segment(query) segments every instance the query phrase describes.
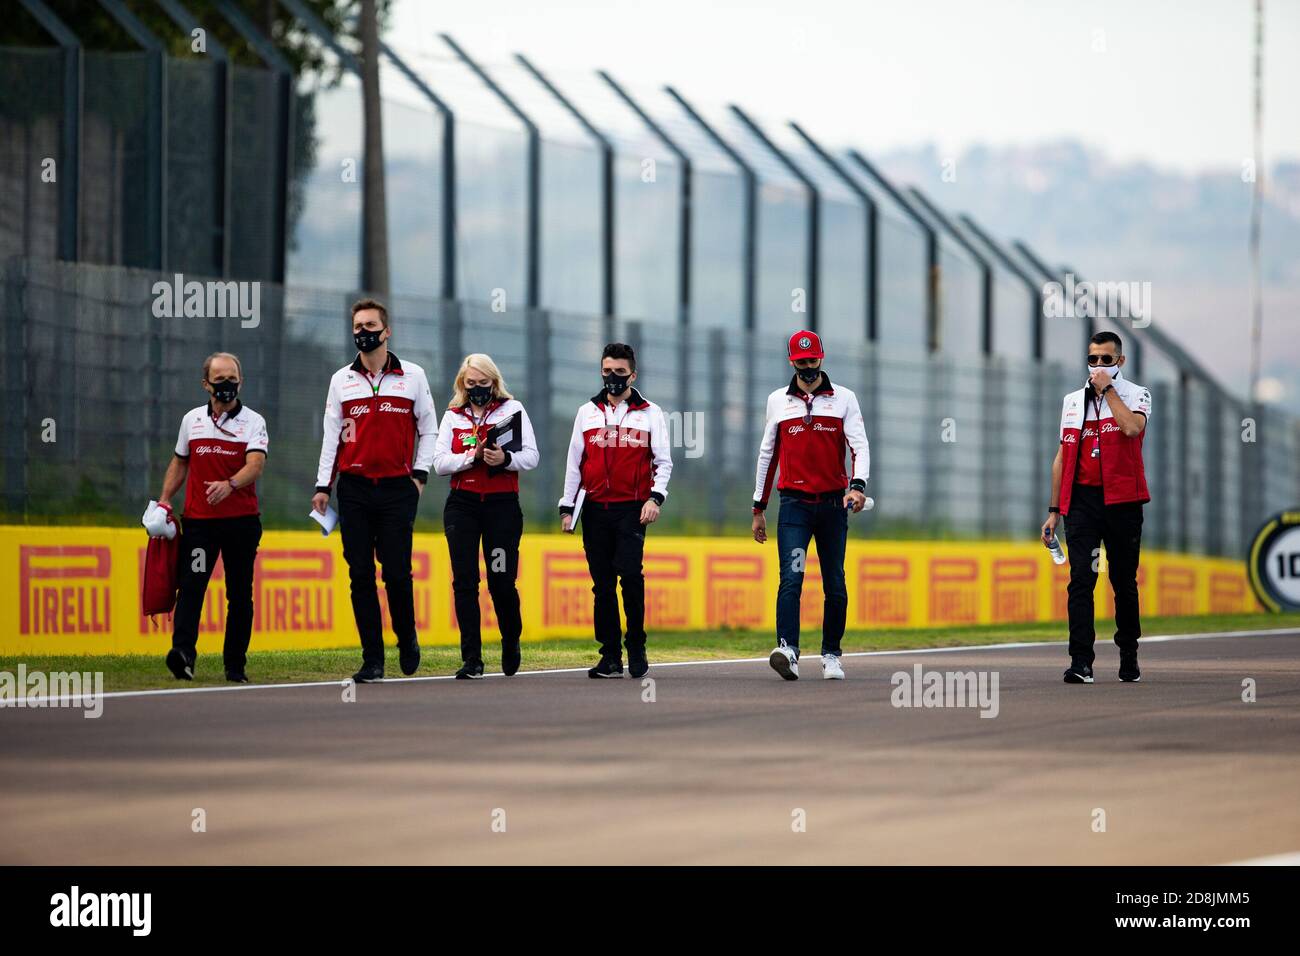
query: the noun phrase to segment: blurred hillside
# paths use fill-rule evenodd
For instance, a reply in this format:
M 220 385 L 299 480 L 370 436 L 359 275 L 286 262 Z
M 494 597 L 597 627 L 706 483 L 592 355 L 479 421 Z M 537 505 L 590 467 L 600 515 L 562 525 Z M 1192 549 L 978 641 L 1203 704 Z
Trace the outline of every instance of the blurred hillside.
M 1251 189 L 1239 168 L 1185 175 L 1142 164 L 1115 164 L 1100 150 L 1072 141 L 1020 148 L 973 148 L 953 158 L 930 146 L 879 154 L 883 168 L 902 182 L 915 182 L 949 209 L 967 211 L 1003 237 L 1024 238 L 1054 263 L 1070 266 L 1091 280 L 1151 281 L 1155 319 L 1211 368 L 1226 387 L 1243 396 L 1247 388 L 1249 313 L 1248 233 Z M 1300 411 L 1300 162 L 1277 163 L 1265 175 L 1263 283 L 1265 308 L 1263 376 L 1273 379 L 1269 397 L 1292 411 Z M 955 158 L 955 181 L 943 181 L 944 165 Z

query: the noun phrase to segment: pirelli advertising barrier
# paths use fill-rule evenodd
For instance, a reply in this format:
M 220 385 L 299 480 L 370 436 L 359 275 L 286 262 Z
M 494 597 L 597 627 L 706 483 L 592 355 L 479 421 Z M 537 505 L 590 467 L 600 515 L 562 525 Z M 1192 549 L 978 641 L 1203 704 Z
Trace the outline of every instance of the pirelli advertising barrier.
M 156 627 L 140 614 L 141 577 L 147 537 L 140 529 L 0 526 L 0 653 L 160 653 L 171 644 L 168 621 Z M 945 626 L 1065 619 L 1068 565 L 1056 566 L 1039 543 L 850 541 L 846 561 L 849 629 Z M 778 573 L 774 541 L 761 546 L 746 538 L 658 538 L 651 534 L 646 545 L 647 626 L 650 631 L 727 628 L 773 630 Z M 339 536 L 324 539 L 316 532 L 266 532 L 256 562 L 253 649 L 351 647 L 357 642 Z M 525 639 L 591 635 L 592 587 L 578 537 L 527 533 L 521 545 L 520 582 Z M 1153 616 L 1260 611 L 1241 561 L 1145 552 L 1139 575 L 1143 613 Z M 416 534 L 413 563 L 416 616 L 423 644 L 457 644 L 446 541 L 438 534 Z M 200 633 L 218 636 L 224 629 L 224 571 L 218 562 L 207 596 Z M 811 554 L 805 580 L 803 622 L 809 629 L 821 625 L 820 566 Z M 497 626 L 485 585 L 481 589 L 485 638 Z M 1114 613 L 1110 589 L 1104 574 L 1098 577 L 1098 607 Z

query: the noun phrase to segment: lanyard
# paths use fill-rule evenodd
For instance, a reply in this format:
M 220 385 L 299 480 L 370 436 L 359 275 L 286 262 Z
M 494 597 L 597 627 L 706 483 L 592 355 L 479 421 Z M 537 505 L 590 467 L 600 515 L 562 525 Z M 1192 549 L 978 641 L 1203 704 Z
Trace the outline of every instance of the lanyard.
M 232 437 L 236 437 L 236 433 L 229 431 L 222 427 L 220 421 L 224 420 L 229 421 L 229 413 L 223 413 L 220 419 L 216 416 L 212 416 L 211 419 L 215 429 L 228 436 Z
M 815 395 L 805 393 L 799 389 L 799 397 L 804 401 L 806 408 L 802 419 L 805 424 L 811 423 L 813 417 L 812 412 L 812 405 Z
M 389 372 L 391 365 L 391 354 L 381 369 L 378 382 L 372 381 L 372 373 L 366 368 L 364 372 L 368 383 L 372 389 L 372 399 L 378 397 L 383 380 Z
M 1091 405 L 1094 412 L 1096 427 L 1095 443 L 1092 448 L 1091 457 L 1100 459 L 1101 435 L 1101 419 L 1100 415 L 1103 399 L 1101 395 L 1096 393 L 1094 388 L 1094 398 L 1090 401 L 1086 400 L 1087 404 Z M 1087 419 L 1085 415 L 1084 425 L 1085 431 Z M 1082 451 L 1082 445 L 1079 450 Z M 1078 457 L 1082 458 L 1082 454 Z
M 494 402 L 485 409 L 482 418 L 476 420 L 471 410 L 473 404 L 467 404 L 463 412 L 464 415 L 469 419 L 476 442 L 481 439 L 486 440 L 486 434 L 480 436 L 479 429 L 486 426 L 491 415 L 499 406 L 500 402 Z

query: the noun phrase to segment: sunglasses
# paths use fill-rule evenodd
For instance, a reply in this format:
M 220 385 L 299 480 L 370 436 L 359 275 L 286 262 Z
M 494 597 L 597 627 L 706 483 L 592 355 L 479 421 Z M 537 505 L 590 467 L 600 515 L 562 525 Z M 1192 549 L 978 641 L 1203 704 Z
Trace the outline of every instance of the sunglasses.
M 1095 366 L 1099 365 L 1107 367 L 1117 364 L 1118 356 L 1108 354 L 1098 355 L 1091 354 L 1087 356 L 1087 361 L 1089 366 Z

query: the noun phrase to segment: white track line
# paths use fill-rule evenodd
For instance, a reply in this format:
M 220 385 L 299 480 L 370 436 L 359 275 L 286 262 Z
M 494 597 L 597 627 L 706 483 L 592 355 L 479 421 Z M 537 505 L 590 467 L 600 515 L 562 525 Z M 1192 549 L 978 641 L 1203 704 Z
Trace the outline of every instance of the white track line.
M 112 692 L 101 694 L 99 699 L 122 698 L 318 687 L 341 687 L 352 682 L 350 678 L 332 681 L 294 682 L 267 684 L 240 684 L 216 686 Z M 842 657 L 863 657 L 972 652 L 1040 647 L 1068 644 L 1068 641 L 1030 641 L 934 648 L 924 648 L 844 653 Z M 1190 634 L 1145 636 L 1140 639 L 1142 643 L 1149 643 L 1250 636 L 1275 636 L 1300 635 L 1300 629 L 1294 628 L 1212 632 Z M 653 668 L 734 664 L 767 662 L 768 656 L 747 658 L 652 663 Z M 430 675 L 426 676 L 383 679 L 384 684 L 427 682 L 454 680 L 454 675 Z M 517 677 L 587 672 L 585 667 L 518 672 Z M 65 702 L 82 701 L 87 695 L 40 699 L 44 706 Z M 40 707 L 22 708 L 16 703 L 5 703 L 4 709 L 42 709 Z M 503 673 L 486 674 L 485 678 L 506 678 Z

